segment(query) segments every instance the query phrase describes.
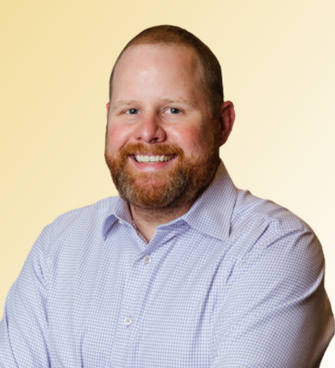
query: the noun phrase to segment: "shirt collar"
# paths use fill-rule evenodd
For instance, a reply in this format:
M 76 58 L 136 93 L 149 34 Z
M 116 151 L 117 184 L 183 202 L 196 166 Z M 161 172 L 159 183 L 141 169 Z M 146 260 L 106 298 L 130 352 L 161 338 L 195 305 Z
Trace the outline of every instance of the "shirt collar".
M 223 240 L 228 239 L 230 232 L 232 215 L 237 197 L 237 190 L 232 181 L 222 161 L 221 161 L 213 180 L 209 186 L 195 202 L 187 213 L 178 219 L 173 220 L 172 222 L 162 226 L 167 226 L 183 221 L 196 230 L 216 238 Z M 124 200 L 119 197 L 110 198 L 107 214 L 102 231 L 104 239 L 107 233 L 114 223 L 118 220 L 132 224 L 132 219 L 128 205 Z
M 102 234 L 105 239 L 108 232 L 115 222 L 118 220 L 122 222 L 126 222 L 132 225 L 132 217 L 127 202 L 122 199 L 122 198 L 118 196 L 116 197 L 109 197 L 108 210 L 106 214 L 106 218 L 103 225 Z
M 237 190 L 232 181 L 222 161 L 221 161 L 213 180 L 209 186 L 196 201 L 188 212 L 182 218 L 193 228 L 210 236 L 223 240 L 227 239 L 230 234 L 231 224 L 231 220 L 237 197 Z

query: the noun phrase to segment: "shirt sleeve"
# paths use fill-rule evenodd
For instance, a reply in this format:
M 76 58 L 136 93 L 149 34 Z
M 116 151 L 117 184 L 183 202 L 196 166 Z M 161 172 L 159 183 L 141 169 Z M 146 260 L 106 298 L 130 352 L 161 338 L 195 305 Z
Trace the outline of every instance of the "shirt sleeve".
M 334 333 L 334 321 L 329 301 L 324 288 L 324 258 L 319 241 L 309 229 L 290 231 L 283 235 L 262 236 L 259 241 L 232 269 L 223 298 L 224 302 L 216 318 L 214 339 L 215 345 L 211 368 L 269 367 L 274 368 L 317 368 Z
M 46 252 L 48 241 L 48 228 L 45 228 L 37 240 L 30 253 L 18 278 L 11 288 L 7 297 L 5 305 L 3 318 L 0 324 L 0 368 L 11 368 L 18 367 L 27 368 L 50 367 L 48 348 L 48 328 L 46 307 L 47 293 L 47 275 Z

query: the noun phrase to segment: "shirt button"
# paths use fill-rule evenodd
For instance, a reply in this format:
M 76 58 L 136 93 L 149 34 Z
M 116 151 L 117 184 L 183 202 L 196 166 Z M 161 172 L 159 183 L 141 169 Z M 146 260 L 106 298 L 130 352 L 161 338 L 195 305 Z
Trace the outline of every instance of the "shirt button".
M 131 317 L 126 317 L 124 321 L 125 325 L 129 326 L 130 325 L 134 322 L 133 321 Z
M 147 264 L 151 263 L 152 261 L 152 259 L 150 255 L 146 255 L 145 257 L 144 255 L 143 261 Z

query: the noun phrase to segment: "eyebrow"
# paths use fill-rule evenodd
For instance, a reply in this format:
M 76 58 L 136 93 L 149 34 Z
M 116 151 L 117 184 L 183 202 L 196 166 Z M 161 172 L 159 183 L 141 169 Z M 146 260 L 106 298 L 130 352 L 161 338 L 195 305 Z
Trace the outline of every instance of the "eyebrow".
M 116 110 L 121 106 L 128 106 L 138 104 L 139 102 L 135 100 L 122 100 L 118 102 L 113 107 L 111 110 L 111 112 L 115 111 Z
M 192 106 L 192 105 L 191 101 L 187 100 L 188 99 L 177 98 L 169 99 L 168 98 L 160 100 L 164 103 L 181 103 L 186 104 Z
M 116 103 L 111 110 L 111 112 L 113 112 L 119 108 L 121 106 L 126 106 L 137 105 L 141 103 L 137 100 L 121 100 Z M 193 105 L 190 100 L 179 98 L 164 98 L 159 100 L 162 103 L 181 103 L 186 104 L 190 106 L 194 106 Z

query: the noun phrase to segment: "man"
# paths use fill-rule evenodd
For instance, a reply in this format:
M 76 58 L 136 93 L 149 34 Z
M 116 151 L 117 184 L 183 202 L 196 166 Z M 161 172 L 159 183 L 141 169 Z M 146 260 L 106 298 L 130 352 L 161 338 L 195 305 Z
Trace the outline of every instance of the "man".
M 324 260 L 320 244 L 310 228 L 285 209 L 235 188 L 219 156 L 219 147 L 225 143 L 232 129 L 235 117 L 233 103 L 223 100 L 222 78 L 219 63 L 208 47 L 190 33 L 177 27 L 161 26 L 144 30 L 127 45 L 116 62 L 110 81 L 110 101 L 107 105 L 106 160 L 120 197 L 108 198 L 90 206 L 64 214 L 44 229 L 34 246 L 18 279 L 10 290 L 0 328 L 0 366 L 5 367 L 300 367 L 317 367 L 334 332 L 334 321 L 323 283 Z

